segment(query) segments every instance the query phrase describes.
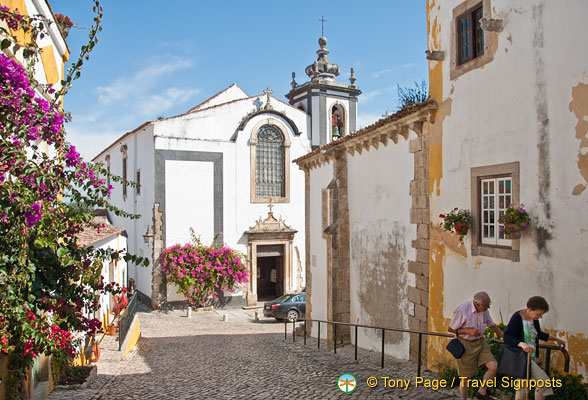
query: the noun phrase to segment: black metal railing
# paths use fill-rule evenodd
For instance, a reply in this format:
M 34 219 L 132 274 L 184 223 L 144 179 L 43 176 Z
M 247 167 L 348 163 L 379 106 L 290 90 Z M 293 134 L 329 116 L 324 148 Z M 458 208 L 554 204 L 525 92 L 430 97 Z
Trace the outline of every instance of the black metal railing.
M 132 296 L 130 301 L 119 320 L 119 329 L 118 333 L 119 347 L 119 351 L 121 351 L 123 342 L 131 326 L 132 321 L 134 316 L 136 312 L 138 302 L 136 294 Z
M 340 325 L 354 327 L 354 333 L 355 337 L 354 346 L 354 353 L 355 361 L 358 361 L 358 327 L 379 330 L 381 331 L 381 368 L 384 368 L 385 362 L 385 332 L 387 331 L 414 334 L 418 334 L 417 376 L 421 377 L 422 359 L 422 341 L 423 335 L 430 336 L 453 338 L 454 334 L 435 332 L 421 331 L 397 328 L 380 327 L 367 325 L 356 324 L 332 321 L 309 319 L 300 319 L 293 321 L 289 321 L 284 319 L 284 328 L 285 340 L 287 340 L 287 326 L 288 322 L 292 322 L 292 333 L 293 343 L 296 339 L 296 322 L 315 322 L 318 324 L 317 329 L 317 348 L 320 348 L 321 336 L 321 323 L 329 325 L 333 325 L 333 350 L 336 355 L 337 349 L 337 326 Z M 549 372 L 549 368 L 551 357 L 551 351 L 556 350 L 561 351 L 564 357 L 564 371 L 569 373 L 569 367 L 570 361 L 569 354 L 566 349 L 556 346 L 540 344 L 540 348 L 546 349 L 546 368 Z M 307 342 L 307 331 L 305 325 L 303 334 L 305 346 Z M 492 339 L 499 343 L 504 343 L 500 340 Z
M 381 368 L 384 368 L 385 362 L 385 332 L 387 331 L 403 333 L 418 334 L 417 376 L 421 377 L 422 359 L 422 341 L 423 335 L 452 338 L 454 335 L 447 333 L 420 331 L 397 328 L 381 327 L 366 325 L 332 321 L 309 319 L 299 319 L 292 322 L 293 327 L 292 329 L 293 341 L 295 341 L 295 328 L 296 322 L 315 322 L 318 324 L 317 329 L 317 347 L 320 348 L 320 338 L 321 324 L 333 325 L 333 348 L 335 355 L 337 351 L 337 338 L 336 334 L 338 325 L 354 327 L 355 340 L 354 347 L 354 356 L 356 361 L 358 361 L 358 328 L 362 328 L 373 329 L 381 331 Z M 285 339 L 287 339 L 287 323 L 291 321 L 284 320 L 285 330 Z M 305 326 L 304 333 L 304 343 L 306 346 L 307 335 Z

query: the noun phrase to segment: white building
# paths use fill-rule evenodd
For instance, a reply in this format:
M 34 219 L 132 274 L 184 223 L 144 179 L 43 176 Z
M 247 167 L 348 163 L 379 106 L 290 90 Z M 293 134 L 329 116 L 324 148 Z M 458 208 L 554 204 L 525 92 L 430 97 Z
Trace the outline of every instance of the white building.
M 123 253 L 127 246 L 127 235 L 124 229 L 113 225 L 109 219 L 107 210 L 104 209 L 95 211 L 96 216 L 93 222 L 97 224 L 104 224 L 100 229 L 88 226 L 81 232 L 77 236 L 79 245 L 85 247 L 92 247 L 96 249 L 108 250 L 108 249 Z M 120 287 L 127 286 L 128 279 L 127 274 L 127 262 L 122 258 L 117 261 L 103 261 L 103 265 L 101 273 L 104 282 L 110 283 L 114 282 Z M 102 294 L 100 297 L 100 309 L 87 316 L 90 318 L 95 318 L 100 320 L 104 329 L 115 319 L 112 311 L 115 305 L 113 296 L 109 294 Z
M 495 321 L 507 323 L 511 315 L 525 306 L 527 299 L 534 295 L 545 296 L 551 309 L 541 321 L 542 328 L 566 341 L 571 359 L 571 372 L 588 375 L 588 322 L 584 308 L 588 287 L 588 189 L 588 122 L 588 50 L 582 37 L 588 8 L 587 1 L 572 0 L 561 3 L 546 0 L 520 1 L 509 0 L 427 1 L 428 38 L 431 97 L 440 105 L 431 129 L 429 158 L 430 222 L 428 328 L 437 331 L 446 330 L 454 309 L 478 290 L 486 290 L 492 298 L 492 315 Z M 533 222 L 518 238 L 509 238 L 500 233 L 498 217 L 510 202 L 525 205 Z M 455 207 L 472 210 L 473 224 L 461 247 L 457 240 L 438 228 L 439 216 Z M 447 358 L 443 340 L 431 340 L 428 347 L 428 363 L 431 368 Z M 551 367 L 564 365 L 561 357 Z
M 114 224 L 125 227 L 129 235 L 129 252 L 152 259 L 150 267 L 130 266 L 129 277 L 135 278 L 139 292 L 151 299 L 152 305 L 183 300 L 174 287 L 163 283 L 159 256 L 164 247 L 190 242 L 189 228 L 193 228 L 205 245 L 216 239 L 248 255 L 251 282 L 239 292 L 220 299 L 219 305 L 256 304 L 258 296 L 270 297 L 301 290 L 305 285 L 305 242 L 304 173 L 290 166 L 292 160 L 305 154 L 315 145 L 327 143 L 334 136 L 344 136 L 355 129 L 357 96 L 360 92 L 353 84 L 347 85 L 334 81 L 340 69 L 327 59 L 326 40 L 321 37 L 317 60 L 306 69 L 311 81 L 299 86 L 293 81 L 288 104 L 272 96 L 268 87 L 263 94 L 250 96 L 234 84 L 181 115 L 148 122 L 125 134 L 95 157 L 94 161 L 103 163 L 112 173 L 140 183 L 140 188 L 123 187 L 117 182 L 111 197 L 112 204 L 128 212 L 141 214 L 142 218 L 131 221 L 113 216 Z M 153 246 L 145 243 L 142 236 L 148 229 L 156 235 Z M 268 214 L 268 203 L 273 203 Z
M 522 2 L 511 0 L 427 0 L 430 101 L 399 112 L 336 142 L 328 143 L 295 161 L 306 174 L 307 207 L 307 314 L 310 318 L 422 331 L 447 332 L 454 309 L 478 291 L 488 291 L 492 300 L 491 315 L 496 322 L 507 322 L 512 314 L 524 307 L 529 296 L 543 295 L 551 306 L 542 321 L 542 328 L 568 342 L 572 372 L 586 375 L 588 362 L 588 323 L 584 309 L 588 288 L 588 212 L 588 76 L 587 72 L 588 48 L 582 44 L 583 17 L 588 15 L 588 2 L 577 0 L 561 3 L 542 0 Z M 499 217 L 510 203 L 524 205 L 533 220 L 519 238 L 502 234 Z M 471 230 L 462 240 L 441 228 L 439 216 L 458 207 L 472 211 Z M 418 335 L 386 333 L 386 352 L 399 357 L 417 359 Z M 454 362 L 445 348 L 447 338 L 430 337 L 423 342 L 428 369 Z M 376 348 L 381 341 L 380 332 L 363 330 L 358 337 L 359 347 Z M 351 329 L 337 329 L 337 340 L 354 341 Z M 551 366 L 563 370 L 563 356 L 553 353 Z M 320 332 L 332 343 L 335 332 L 325 329 Z M 316 325 L 309 325 L 312 336 L 319 334 Z

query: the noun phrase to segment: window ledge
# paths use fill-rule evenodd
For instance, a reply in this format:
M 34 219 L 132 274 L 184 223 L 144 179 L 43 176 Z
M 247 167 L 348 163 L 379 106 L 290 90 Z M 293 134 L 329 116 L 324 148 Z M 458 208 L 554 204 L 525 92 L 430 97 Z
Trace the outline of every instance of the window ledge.
M 513 249 L 509 247 L 488 245 L 476 244 L 472 244 L 471 249 L 472 256 L 483 256 L 504 259 L 509 260 L 515 262 L 520 262 L 520 254 L 519 250 Z
M 289 197 L 275 197 L 271 196 L 273 197 L 254 197 L 251 199 L 251 203 L 269 203 L 271 199 L 272 204 L 273 203 L 289 203 L 290 201 Z

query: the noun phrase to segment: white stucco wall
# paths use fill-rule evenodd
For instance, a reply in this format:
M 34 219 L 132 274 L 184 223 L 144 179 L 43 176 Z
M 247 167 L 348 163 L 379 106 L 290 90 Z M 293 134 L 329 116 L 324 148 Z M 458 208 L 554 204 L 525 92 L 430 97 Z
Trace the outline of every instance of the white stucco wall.
M 214 238 L 214 211 L 213 164 L 208 162 L 165 160 L 165 199 L 166 224 L 165 239 L 168 247 L 178 244 L 184 244 L 191 241 L 189 229 L 193 228 L 204 244 L 210 244 Z
M 586 255 L 588 251 L 588 213 L 581 211 L 588 209 L 588 191 L 580 189 L 587 185 L 587 167 L 580 171 L 579 160 L 586 151 L 585 133 L 577 131 L 578 117 L 571 111 L 575 106 L 584 110 L 582 125 L 586 122 L 588 90 L 580 97 L 573 99 L 573 88 L 583 89 L 588 83 L 586 68 L 588 52 L 581 35 L 588 9 L 588 2 L 577 0 L 561 3 L 546 1 L 518 2 L 510 0 L 491 0 L 492 18 L 503 19 L 505 29 L 497 34 L 497 45 L 492 62 L 450 80 L 450 60 L 447 56 L 442 66 L 443 96 L 445 115 L 436 117 L 442 124 L 442 177 L 432 196 L 431 215 L 436 216 L 455 207 L 472 209 L 478 205 L 471 204 L 470 168 L 518 161 L 520 165 L 520 200 L 531 215 L 534 224 L 523 233 L 520 243 L 520 263 L 487 256 L 471 256 L 471 234 L 465 238 L 466 258 L 458 252 L 447 250 L 443 262 L 443 316 L 449 319 L 454 308 L 479 290 L 487 290 L 493 299 L 491 313 L 495 320 L 507 322 L 513 312 L 523 307 L 530 296 L 543 295 L 552 309 L 543 319 L 542 328 L 558 330 L 564 338 L 570 341 L 573 368 L 586 376 L 588 360 L 587 344 L 588 320 L 582 318 L 588 284 Z M 452 42 L 451 29 L 452 10 L 460 1 L 444 1 L 430 9 L 429 21 L 438 18 L 441 48 L 448 53 Z
M 327 242 L 323 235 L 323 209 L 322 190 L 327 188 L 333 177 L 333 163 L 327 163 L 317 168 L 310 170 L 310 206 L 308 219 L 310 223 L 308 235 L 310 235 L 310 273 L 312 276 L 312 283 L 310 300 L 312 304 L 308 317 L 317 320 L 327 320 L 327 279 Z M 314 338 L 318 336 L 317 324 L 313 323 L 311 334 Z M 327 330 L 321 328 L 321 337 L 326 338 Z
M 145 244 L 142 235 L 146 233 L 149 225 L 153 233 L 153 226 L 154 170 L 153 129 L 150 124 L 132 134 L 124 136 L 99 155 L 92 161 L 105 163 L 106 156 L 110 155 L 111 174 L 122 176 L 122 153 L 120 149 L 123 144 L 127 144 L 127 178 L 134 182 L 136 178 L 136 171 L 140 169 L 141 173 L 141 189 L 139 194 L 135 188 L 128 187 L 126 200 L 122 195 L 122 184 L 111 181 L 111 185 L 114 187 L 110 199 L 110 203 L 127 212 L 140 215 L 142 217 L 133 220 L 117 216 L 109 212 L 113 225 L 125 228 L 128 235 L 128 252 L 133 254 L 151 259 L 152 253 L 152 244 Z M 150 297 L 152 292 L 152 270 L 153 264 L 152 259 L 149 267 L 139 266 L 129 263 L 128 276 L 135 279 L 138 290 Z
M 411 245 L 411 241 L 416 238 L 416 226 L 410 223 L 410 211 L 412 199 L 408 192 L 412 178 L 413 156 L 408 149 L 408 141 L 400 137 L 397 144 L 390 141 L 387 146 L 380 145 L 377 150 L 372 148 L 359 154 L 348 155 L 348 189 L 351 263 L 350 274 L 351 322 L 366 325 L 408 329 L 408 315 L 414 315 L 413 305 L 407 299 L 407 287 L 415 284 L 414 274 L 408 273 L 407 266 L 408 260 L 415 260 L 415 251 Z M 386 332 L 386 352 L 396 357 L 404 359 L 408 359 L 409 335 Z M 359 329 L 359 347 L 380 351 L 381 347 L 381 332 L 370 329 Z M 417 137 L 413 132 L 409 138 Z
M 105 249 L 121 250 L 127 247 L 126 237 L 121 234 L 117 234 L 93 244 L 93 248 L 107 250 Z M 119 262 L 112 262 L 114 282 L 121 286 L 127 286 L 128 277 L 126 276 L 127 272 L 127 264 L 122 258 Z M 89 315 L 103 321 L 105 315 L 115 306 L 110 300 L 110 296 L 102 294 L 100 297 L 100 302 L 101 308 L 94 314 Z M 101 274 L 104 279 L 104 282 L 110 282 L 109 278 L 110 274 L 111 262 L 103 262 L 103 266 Z

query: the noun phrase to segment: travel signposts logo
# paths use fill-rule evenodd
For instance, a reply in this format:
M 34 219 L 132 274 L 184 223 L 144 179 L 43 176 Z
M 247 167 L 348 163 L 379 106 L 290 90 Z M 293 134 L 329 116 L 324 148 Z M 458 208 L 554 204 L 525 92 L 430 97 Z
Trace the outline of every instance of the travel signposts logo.
M 344 393 L 349 393 L 353 392 L 356 388 L 357 384 L 357 380 L 356 379 L 353 375 L 347 373 L 340 375 L 337 381 L 338 388 Z

